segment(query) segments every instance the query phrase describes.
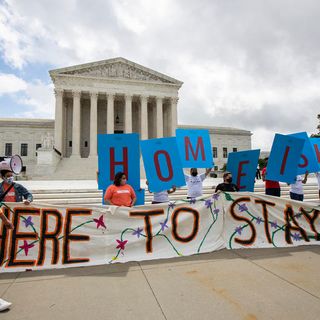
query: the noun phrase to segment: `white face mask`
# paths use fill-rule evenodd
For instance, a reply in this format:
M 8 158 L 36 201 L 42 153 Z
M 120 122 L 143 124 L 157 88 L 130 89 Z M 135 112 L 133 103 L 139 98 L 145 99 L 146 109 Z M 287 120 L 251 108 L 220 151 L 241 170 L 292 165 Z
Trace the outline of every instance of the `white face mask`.
M 12 184 L 14 182 L 14 178 L 12 175 L 11 177 L 5 178 L 5 180 L 8 184 Z

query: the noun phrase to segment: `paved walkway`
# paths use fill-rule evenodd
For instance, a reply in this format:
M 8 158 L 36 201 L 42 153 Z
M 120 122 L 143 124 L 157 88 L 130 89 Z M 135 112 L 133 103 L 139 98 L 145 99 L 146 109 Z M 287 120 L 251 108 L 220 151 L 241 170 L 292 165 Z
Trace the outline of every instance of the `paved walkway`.
M 315 320 L 320 319 L 320 246 L 305 246 L 296 248 L 269 249 L 226 250 L 182 258 L 92 267 L 8 274 L 0 274 L 0 296 L 14 303 L 10 311 L 0 313 L 0 319 L 7 320 L 58 320 L 70 319 L 83 320 L 107 319 L 122 320 L 149 320 L 166 319 L 171 320 L 224 319 L 243 320 L 266 319 Z

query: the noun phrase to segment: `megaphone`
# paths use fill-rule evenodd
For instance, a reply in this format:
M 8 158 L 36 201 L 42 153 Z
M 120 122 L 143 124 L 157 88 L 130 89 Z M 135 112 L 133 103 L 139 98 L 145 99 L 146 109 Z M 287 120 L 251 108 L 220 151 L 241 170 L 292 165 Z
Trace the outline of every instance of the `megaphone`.
M 22 161 L 21 157 L 19 155 L 15 155 L 10 157 L 6 156 L 0 156 L 0 170 L 7 170 L 11 171 L 15 174 L 19 174 L 21 172 L 23 164 Z

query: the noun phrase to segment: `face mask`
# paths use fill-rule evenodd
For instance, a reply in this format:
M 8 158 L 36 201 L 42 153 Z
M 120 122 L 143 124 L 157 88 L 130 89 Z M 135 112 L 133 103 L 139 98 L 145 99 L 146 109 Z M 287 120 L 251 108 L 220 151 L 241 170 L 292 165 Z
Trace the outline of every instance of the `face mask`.
M 229 178 L 225 180 L 229 183 L 232 183 L 232 178 Z
M 14 178 L 12 175 L 11 177 L 5 178 L 5 180 L 8 184 L 12 184 L 14 182 Z

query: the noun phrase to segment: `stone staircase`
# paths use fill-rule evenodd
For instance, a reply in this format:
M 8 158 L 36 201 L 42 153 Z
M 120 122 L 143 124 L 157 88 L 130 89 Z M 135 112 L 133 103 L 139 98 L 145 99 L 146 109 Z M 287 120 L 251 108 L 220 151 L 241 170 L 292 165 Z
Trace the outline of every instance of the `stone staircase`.
M 33 194 L 35 203 L 44 203 L 60 205 L 99 205 L 102 201 L 102 191 L 92 188 L 87 189 L 83 188 L 84 189 L 58 189 L 40 190 L 38 189 L 30 190 Z M 311 183 L 304 186 L 305 201 L 319 203 L 318 185 L 315 183 Z M 171 200 L 176 200 L 186 198 L 187 194 L 187 190 L 185 187 L 179 189 L 174 193 L 169 196 Z M 289 187 L 282 183 L 281 188 L 282 198 L 289 198 Z M 264 194 L 264 185 L 256 185 L 254 192 L 258 194 Z M 203 195 L 211 195 L 213 191 L 212 187 L 204 186 L 203 191 Z M 145 198 L 145 203 L 148 204 L 152 202 L 152 194 L 146 191 Z
M 56 168 L 54 172 L 46 172 L 44 171 L 38 174 L 36 173 L 32 178 L 35 180 L 73 180 L 76 176 L 77 179 L 88 180 L 96 179 L 96 173 L 98 166 L 98 162 L 97 157 L 91 158 L 75 158 L 69 157 L 71 158 L 62 158 Z

